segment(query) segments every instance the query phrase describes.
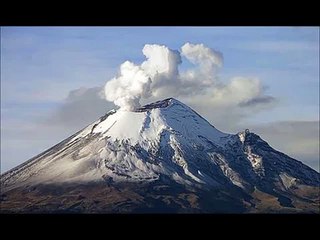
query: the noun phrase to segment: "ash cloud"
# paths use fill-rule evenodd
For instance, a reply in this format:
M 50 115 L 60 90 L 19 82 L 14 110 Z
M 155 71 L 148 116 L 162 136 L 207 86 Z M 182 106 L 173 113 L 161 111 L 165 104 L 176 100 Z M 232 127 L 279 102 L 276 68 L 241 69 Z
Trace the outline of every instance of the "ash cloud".
M 275 101 L 275 98 L 271 96 L 263 96 L 255 98 L 248 100 L 250 101 L 243 102 L 238 105 L 241 107 L 248 107 L 261 104 L 266 104 L 271 103 Z
M 111 102 L 107 102 L 104 98 L 103 87 L 94 87 L 90 88 L 82 87 L 77 89 L 70 91 L 63 105 L 54 112 L 55 113 L 45 121 L 51 125 L 60 125 L 64 126 L 67 130 L 77 131 L 103 115 L 109 110 L 110 110 L 116 106 Z

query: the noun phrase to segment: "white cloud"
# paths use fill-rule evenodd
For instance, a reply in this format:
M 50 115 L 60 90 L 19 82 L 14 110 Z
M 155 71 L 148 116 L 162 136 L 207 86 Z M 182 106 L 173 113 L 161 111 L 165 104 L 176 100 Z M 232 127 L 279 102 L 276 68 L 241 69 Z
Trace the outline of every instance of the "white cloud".
M 154 45 L 146 44 L 143 49 L 142 51 L 145 56 L 148 59 L 142 63 L 141 66 L 147 74 L 151 76 L 155 76 L 158 74 L 163 74 L 167 75 L 168 79 L 170 77 L 176 77 L 178 73 L 178 66 L 181 62 L 180 52 L 172 50 L 166 47 L 167 46 L 152 44 Z
M 181 51 L 182 55 L 186 57 L 188 60 L 194 64 L 197 64 L 208 72 L 216 68 L 216 66 L 218 67 L 222 67 L 223 63 L 223 58 L 221 53 L 212 49 L 209 48 L 202 44 L 194 44 L 186 43 L 181 47 Z

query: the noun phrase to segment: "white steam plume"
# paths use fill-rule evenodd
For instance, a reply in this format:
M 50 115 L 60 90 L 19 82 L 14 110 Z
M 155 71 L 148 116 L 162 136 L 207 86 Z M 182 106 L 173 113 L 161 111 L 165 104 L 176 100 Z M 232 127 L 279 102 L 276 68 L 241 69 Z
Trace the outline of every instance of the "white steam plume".
M 133 110 L 140 106 L 140 101 L 141 97 L 148 97 L 150 94 L 150 89 L 151 79 L 140 66 L 135 65 L 129 61 L 125 61 L 120 67 L 120 73 L 118 77 L 114 78 L 107 82 L 105 86 L 105 90 L 106 100 L 111 101 L 125 110 Z
M 140 106 L 140 99 L 150 97 L 156 90 L 156 88 L 164 84 L 170 84 L 171 79 L 176 79 L 178 75 L 178 66 L 181 62 L 180 52 L 174 51 L 164 46 L 156 45 L 150 45 L 146 44 L 143 49 L 143 53 L 147 59 L 139 66 L 127 61 L 120 66 L 120 72 L 119 76 L 112 79 L 105 84 L 105 92 L 106 100 L 111 101 L 125 110 L 133 110 Z
M 221 53 L 207 47 L 202 44 L 196 44 L 186 43 L 181 48 L 181 53 L 176 50 L 172 50 L 165 46 L 153 44 L 154 45 L 146 44 L 142 51 L 147 60 L 138 65 L 128 61 L 120 65 L 120 71 L 118 76 L 108 81 L 105 86 L 105 96 L 107 101 L 111 101 L 122 109 L 131 111 L 139 107 L 141 98 L 153 98 L 202 96 L 206 95 L 216 102 L 221 102 L 222 105 L 226 101 L 236 105 L 245 101 L 250 102 L 253 98 L 258 99 L 263 93 L 259 80 L 249 80 L 245 78 L 237 78 L 226 84 L 218 82 L 218 73 L 223 64 L 223 57 Z M 191 62 L 194 66 L 184 71 L 179 71 L 179 66 L 183 60 Z

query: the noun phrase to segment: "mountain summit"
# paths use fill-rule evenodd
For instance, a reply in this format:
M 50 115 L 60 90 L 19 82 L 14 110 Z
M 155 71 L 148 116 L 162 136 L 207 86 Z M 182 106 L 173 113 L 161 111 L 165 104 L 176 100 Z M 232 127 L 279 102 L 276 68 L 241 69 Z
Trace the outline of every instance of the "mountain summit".
M 227 134 L 220 131 L 189 107 L 175 99 L 171 98 L 146 105 L 133 111 L 111 110 L 101 118 L 65 140 L 1 176 L 1 212 L 78 212 L 82 213 L 155 212 L 237 213 L 248 212 L 308 212 L 319 213 L 319 194 L 320 174 L 302 163 L 274 149 L 257 135 L 246 130 L 237 134 Z

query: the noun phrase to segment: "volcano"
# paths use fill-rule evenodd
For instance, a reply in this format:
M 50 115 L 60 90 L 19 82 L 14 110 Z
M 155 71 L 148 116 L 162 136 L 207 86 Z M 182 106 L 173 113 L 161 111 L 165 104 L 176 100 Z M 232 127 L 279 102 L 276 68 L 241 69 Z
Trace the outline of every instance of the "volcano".
M 218 130 L 188 106 L 173 98 L 163 100 L 146 105 L 133 111 L 111 110 L 99 119 L 60 143 L 11 170 L 1 175 L 1 213 L 8 213 L 319 213 L 319 192 L 320 174 L 302 163 L 274 149 L 257 135 L 248 130 L 235 134 L 227 134 Z

